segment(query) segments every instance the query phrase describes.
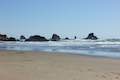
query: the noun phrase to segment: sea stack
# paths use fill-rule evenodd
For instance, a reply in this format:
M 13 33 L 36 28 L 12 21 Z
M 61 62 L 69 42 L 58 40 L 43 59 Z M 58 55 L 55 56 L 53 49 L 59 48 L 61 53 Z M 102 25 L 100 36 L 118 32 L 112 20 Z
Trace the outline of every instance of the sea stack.
M 66 40 L 70 40 L 67 36 L 65 39 Z
M 50 40 L 55 41 L 59 41 L 60 40 L 60 36 L 56 34 L 53 34 L 52 37 L 52 39 Z
M 6 35 L 0 34 L 0 41 L 6 41 L 7 39 L 7 35 L 5 34 Z
M 95 33 L 89 33 L 89 35 L 84 39 L 96 40 L 99 38 L 93 34 Z
M 23 42 L 26 40 L 26 37 L 23 35 L 20 36 L 20 41 Z

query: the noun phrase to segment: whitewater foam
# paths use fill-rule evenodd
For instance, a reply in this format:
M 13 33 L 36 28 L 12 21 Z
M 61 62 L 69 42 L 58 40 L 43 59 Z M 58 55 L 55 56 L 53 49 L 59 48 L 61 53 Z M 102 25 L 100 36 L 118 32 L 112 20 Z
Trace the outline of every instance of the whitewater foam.
M 96 41 L 92 40 L 61 40 L 63 41 L 59 41 L 55 42 L 57 41 L 40 42 L 0 42 L 0 50 L 14 50 L 29 51 L 43 51 L 58 52 L 65 52 L 79 54 L 91 55 L 100 56 L 115 57 L 120 57 L 120 42 L 118 41 L 111 41 L 113 42 L 106 40 L 107 41 L 103 40 L 94 40 Z

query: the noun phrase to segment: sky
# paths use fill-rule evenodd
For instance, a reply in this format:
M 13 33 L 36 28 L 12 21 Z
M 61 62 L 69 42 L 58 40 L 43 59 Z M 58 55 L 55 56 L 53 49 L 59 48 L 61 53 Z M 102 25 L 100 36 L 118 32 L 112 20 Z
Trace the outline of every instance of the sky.
M 63 37 L 72 37 L 76 36 L 80 38 L 86 37 L 89 34 L 87 33 L 93 32 L 100 38 L 120 38 L 120 0 L 0 0 L 0 33 L 8 34 L 10 36 L 17 36 L 23 35 L 28 36 L 37 34 L 49 37 L 54 33 L 55 33 L 62 36 Z

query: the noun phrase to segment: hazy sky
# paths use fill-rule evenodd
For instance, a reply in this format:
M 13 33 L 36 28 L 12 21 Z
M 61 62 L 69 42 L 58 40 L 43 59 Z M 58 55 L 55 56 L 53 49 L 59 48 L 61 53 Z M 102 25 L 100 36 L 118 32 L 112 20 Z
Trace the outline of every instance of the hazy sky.
M 56 33 L 60 35 L 65 37 L 66 36 L 72 37 L 72 36 L 76 35 L 80 37 L 85 37 L 89 32 L 93 32 L 101 38 L 105 38 L 106 37 L 110 38 L 112 37 L 116 37 L 120 38 L 120 0 L 0 0 L 0 32 L 9 34 L 13 36 L 18 36 L 22 34 L 27 36 L 30 35 L 38 34 L 48 36 L 53 35 L 51 34 Z

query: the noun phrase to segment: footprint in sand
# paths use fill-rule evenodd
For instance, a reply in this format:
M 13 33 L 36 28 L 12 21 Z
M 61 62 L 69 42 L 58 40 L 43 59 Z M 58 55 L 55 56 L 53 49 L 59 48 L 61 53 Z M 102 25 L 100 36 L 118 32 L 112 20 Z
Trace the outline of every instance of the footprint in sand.
M 108 78 L 104 75 L 100 76 L 103 78 Z
M 97 78 L 102 80 L 106 80 L 107 78 L 107 76 L 103 74 L 104 75 L 96 75 Z
M 101 74 L 97 75 L 96 76 L 96 77 L 101 79 L 102 77 L 103 80 L 107 80 L 105 79 L 110 80 L 120 80 L 120 73 L 111 72 L 109 73 L 104 73 L 100 75 Z
M 80 72 L 83 72 L 81 69 Z
M 120 76 L 120 73 L 116 72 L 111 72 L 111 74 L 114 74 Z
M 112 80 L 120 80 L 120 73 L 112 72 L 108 73 L 105 73 L 108 77 L 109 78 Z
M 88 69 L 88 71 L 93 71 L 93 69 Z
M 119 79 L 118 75 L 117 77 L 116 75 L 115 79 Z

